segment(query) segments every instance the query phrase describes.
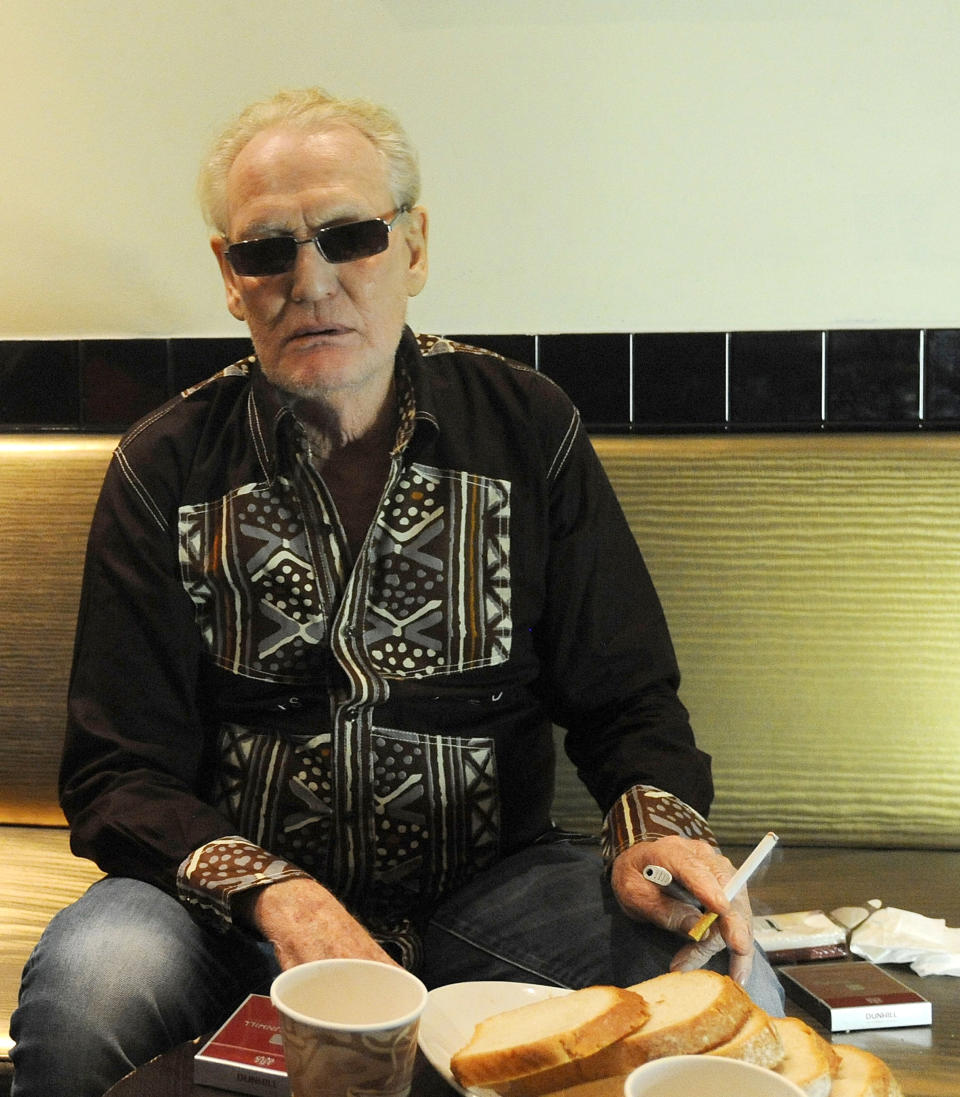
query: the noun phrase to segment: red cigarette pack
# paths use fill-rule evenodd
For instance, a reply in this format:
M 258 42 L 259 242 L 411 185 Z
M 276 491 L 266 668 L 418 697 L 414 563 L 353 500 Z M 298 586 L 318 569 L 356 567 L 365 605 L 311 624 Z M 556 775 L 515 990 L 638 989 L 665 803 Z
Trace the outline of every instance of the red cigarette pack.
M 252 993 L 196 1054 L 194 1062 L 194 1079 L 196 1083 L 247 1094 L 267 1094 L 289 1097 L 290 1089 L 286 1072 L 279 1017 L 269 997 Z
M 932 1021 L 932 1006 L 929 1001 L 878 966 L 864 960 L 855 960 L 782 967 L 777 970 L 788 995 L 832 1031 L 843 1031 L 931 1025 Z

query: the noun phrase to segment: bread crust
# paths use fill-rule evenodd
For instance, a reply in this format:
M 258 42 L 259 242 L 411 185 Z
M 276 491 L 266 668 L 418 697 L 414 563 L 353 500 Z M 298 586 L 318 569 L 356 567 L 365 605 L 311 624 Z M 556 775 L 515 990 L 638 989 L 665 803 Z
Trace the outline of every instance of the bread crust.
M 650 1018 L 644 1026 L 593 1054 L 525 1077 L 519 1077 L 501 1092 L 507 1097 L 536 1097 L 592 1080 L 626 1074 L 646 1061 L 668 1055 L 702 1053 L 732 1038 L 755 1006 L 743 989 L 728 976 L 705 970 L 669 973 L 628 988 L 645 998 L 650 1010 Z
M 902 1089 L 889 1068 L 883 1060 L 869 1052 L 851 1045 L 835 1044 L 833 1048 L 837 1057 L 837 1065 L 829 1097 L 903 1097 Z
M 479 1024 L 470 1043 L 453 1057 L 450 1068 L 462 1086 L 486 1085 L 505 1097 L 619 1097 L 626 1074 L 644 1062 L 669 1055 L 708 1054 L 742 1059 L 775 1071 L 797 1084 L 808 1097 L 904 1097 L 901 1088 L 887 1065 L 876 1056 L 852 1045 L 832 1044 L 797 1017 L 774 1018 L 754 1004 L 738 984 L 727 976 L 703 970 L 663 975 L 623 990 L 613 987 L 593 987 L 496 1015 Z M 529 1021 L 529 1039 L 517 1038 Z M 624 1010 L 624 999 L 632 1004 L 633 1013 Z M 569 1003 L 566 1008 L 548 1003 Z
M 541 1072 L 581 1057 L 586 1057 L 643 1025 L 649 1016 L 649 1010 L 643 998 L 635 992 L 612 986 L 591 986 L 564 996 L 535 1002 L 499 1014 L 478 1023 L 470 1042 L 451 1057 L 451 1072 L 462 1086 L 486 1086 Z
M 543 1094 L 542 1097 L 623 1097 L 626 1075 L 616 1075 L 603 1078 L 582 1082 Z M 512 1083 L 506 1083 L 502 1086 L 493 1086 L 494 1090 L 504 1097 L 511 1097 Z
M 803 1089 L 807 1097 L 830 1097 L 833 1074 L 839 1061 L 832 1045 L 798 1017 L 773 1018 L 773 1023 L 779 1032 L 784 1050 L 784 1058 L 778 1066 L 777 1071 Z
M 651 1059 L 680 1054 L 695 1054 L 709 1050 L 732 1038 L 754 1007 L 747 993 L 731 977 L 705 970 L 664 974 L 630 988 L 645 998 L 651 1010 L 650 1019 L 644 1027 L 600 1052 L 589 1061 L 590 1078 L 616 1073 L 626 1073 Z
M 761 1007 L 754 1007 L 736 1033 L 727 1041 L 709 1050 L 706 1054 L 743 1060 L 773 1070 L 780 1064 L 784 1057 L 784 1049 L 780 1035 L 770 1016 Z

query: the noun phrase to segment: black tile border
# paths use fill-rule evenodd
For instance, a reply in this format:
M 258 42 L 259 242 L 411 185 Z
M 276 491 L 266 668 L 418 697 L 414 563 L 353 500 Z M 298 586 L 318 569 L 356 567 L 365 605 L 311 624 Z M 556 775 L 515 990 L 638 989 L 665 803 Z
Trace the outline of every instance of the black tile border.
M 954 328 L 798 330 L 771 331 L 544 333 L 448 335 L 453 339 L 482 346 L 544 371 L 569 392 L 592 433 L 683 434 L 960 430 L 960 327 Z M 251 352 L 248 338 L 186 337 L 58 340 L 0 340 L 0 433 L 49 432 L 75 433 L 122 430 L 154 406 Z
M 81 423 L 80 368 L 79 342 L 73 341 L 20 340 L 0 342 L 0 430 L 28 429 L 32 423 L 48 429 L 76 430 Z
M 631 405 L 632 341 L 629 333 L 588 333 L 584 334 L 554 334 L 537 336 L 536 368 L 560 385 L 578 407 L 585 424 L 591 429 L 629 431 L 632 420 Z
M 633 430 L 639 432 L 699 430 L 710 432 L 724 429 L 727 416 L 727 339 L 723 332 L 696 333 L 645 333 L 632 335 L 632 378 L 633 394 L 631 424 Z
M 773 422 L 796 431 L 819 426 L 822 420 L 823 396 L 823 334 L 815 330 L 789 332 L 732 332 L 729 341 L 728 419 L 731 426 L 746 428 Z
M 96 338 L 72 340 L 0 340 L 0 433 L 53 432 L 76 433 L 111 433 L 121 431 L 177 393 L 249 354 L 252 348 L 248 338 Z
M 918 332 L 898 330 L 871 330 L 867 331 L 832 331 L 826 334 L 825 421 L 834 425 L 867 426 L 876 423 L 892 427 L 901 424 L 907 426 L 919 423 L 920 407 L 921 366 L 925 341 Z

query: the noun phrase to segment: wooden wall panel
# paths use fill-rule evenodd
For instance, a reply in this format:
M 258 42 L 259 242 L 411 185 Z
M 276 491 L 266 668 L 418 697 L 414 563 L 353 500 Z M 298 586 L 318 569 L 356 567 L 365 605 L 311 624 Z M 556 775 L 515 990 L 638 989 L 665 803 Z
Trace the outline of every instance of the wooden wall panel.
M 767 828 L 779 829 L 785 841 L 958 847 L 960 836 L 960 437 L 919 433 L 914 435 L 737 436 L 704 438 L 596 438 L 596 447 L 611 476 L 664 602 L 684 676 L 681 690 L 702 746 L 714 756 L 717 797 L 712 820 L 725 841 L 753 842 Z M 0 792 L 0 822 L 61 823 L 54 792 L 84 542 L 98 486 L 116 438 L 58 436 L 0 438 L 0 742 L 6 758 Z M 561 820 L 576 825 L 593 825 L 597 810 L 563 768 Z
M 834 841 L 838 834 L 862 844 L 960 846 L 960 438 L 920 435 L 814 435 L 770 437 L 599 439 L 595 440 L 663 599 L 684 676 L 682 690 L 702 747 L 714 755 L 717 797 L 712 820 L 727 841 L 753 841 L 769 827 L 798 842 Z
M 65 701 L 85 544 L 95 501 L 116 437 L 99 436 L 30 436 L 0 437 L 0 727 L 0 744 L 4 757 L 0 799 L 0 823 L 63 823 L 56 801 L 56 777 L 65 718 Z

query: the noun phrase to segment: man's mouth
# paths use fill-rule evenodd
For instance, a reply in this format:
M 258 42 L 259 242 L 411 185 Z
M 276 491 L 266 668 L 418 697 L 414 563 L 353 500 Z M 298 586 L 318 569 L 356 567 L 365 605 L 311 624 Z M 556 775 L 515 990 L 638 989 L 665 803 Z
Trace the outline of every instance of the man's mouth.
M 290 342 L 308 342 L 315 339 L 334 338 L 349 333 L 350 329 L 344 326 L 335 324 L 326 325 L 317 324 L 296 329 L 289 337 Z

